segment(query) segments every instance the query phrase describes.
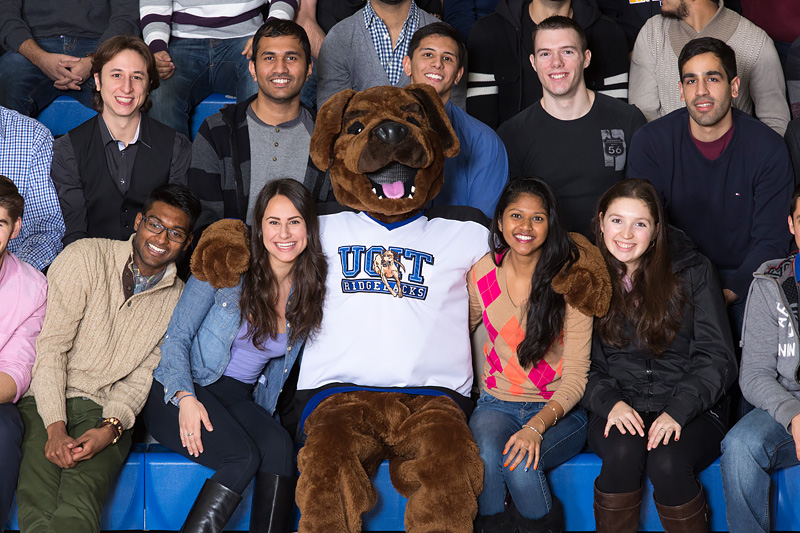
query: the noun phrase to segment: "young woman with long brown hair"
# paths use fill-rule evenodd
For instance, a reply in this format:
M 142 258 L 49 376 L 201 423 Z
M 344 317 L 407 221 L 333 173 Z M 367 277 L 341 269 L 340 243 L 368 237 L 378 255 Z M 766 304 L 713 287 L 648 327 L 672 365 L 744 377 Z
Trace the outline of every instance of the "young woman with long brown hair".
M 718 457 L 720 443 L 727 429 L 727 404 L 723 393 L 736 380 L 736 364 L 721 286 L 711 262 L 699 253 L 685 234 L 667 226 L 658 196 L 650 181 L 629 178 L 613 186 L 600 198 L 595 224 L 596 242 L 606 260 L 614 289 L 609 312 L 595 323 L 591 367 L 583 404 L 590 412 L 588 444 L 603 460 L 601 472 L 595 483 L 595 515 L 597 532 L 636 532 L 638 523 L 644 469 L 652 481 L 657 510 L 665 531 L 699 532 L 708 530 L 705 498 L 695 475 Z
M 250 532 L 288 532 L 296 481 L 292 438 L 274 416 L 277 400 L 305 339 L 316 331 L 321 322 L 327 264 L 320 245 L 317 215 L 312 197 L 302 184 L 289 178 L 268 183 L 260 193 L 254 209 L 249 268 L 235 287 L 218 289 L 191 276 L 171 319 L 162 348 L 162 358 L 143 414 L 149 431 L 159 442 L 190 459 L 217 471 L 204 485 L 185 521 L 182 532 L 221 532 L 250 481 L 256 476 Z

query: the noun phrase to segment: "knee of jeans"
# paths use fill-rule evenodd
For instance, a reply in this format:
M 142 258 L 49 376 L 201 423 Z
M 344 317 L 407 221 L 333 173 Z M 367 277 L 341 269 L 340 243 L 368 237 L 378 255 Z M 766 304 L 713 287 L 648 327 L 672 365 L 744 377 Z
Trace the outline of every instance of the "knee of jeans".
M 744 427 L 744 425 L 736 424 L 726 435 L 721 444 L 722 456 L 720 460 L 722 464 L 730 464 L 735 461 L 738 461 L 745 457 L 753 457 L 757 455 L 765 453 L 764 446 L 765 443 L 762 437 L 757 431 Z
M 498 463 L 502 460 L 502 456 L 506 441 L 498 437 L 498 433 L 487 428 L 482 427 L 479 425 L 473 426 L 471 423 L 470 429 L 477 444 L 479 449 L 479 454 L 485 463 Z

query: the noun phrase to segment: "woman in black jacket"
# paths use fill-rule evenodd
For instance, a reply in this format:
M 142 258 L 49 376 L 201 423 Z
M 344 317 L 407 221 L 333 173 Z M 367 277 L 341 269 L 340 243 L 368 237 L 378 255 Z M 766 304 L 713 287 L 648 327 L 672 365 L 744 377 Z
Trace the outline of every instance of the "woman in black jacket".
M 684 232 L 667 226 L 655 188 L 646 180 L 630 179 L 616 184 L 601 197 L 595 222 L 596 241 L 607 262 L 612 281 L 613 293 L 609 314 L 595 322 L 591 368 L 583 404 L 591 413 L 588 434 L 589 445 L 603 460 L 601 472 L 595 483 L 595 515 L 597 531 L 635 532 L 638 524 L 643 469 L 653 482 L 656 505 L 664 531 L 699 532 L 708 530 L 705 500 L 695 474 L 714 461 L 727 428 L 727 402 L 723 400 L 726 389 L 736 380 L 737 368 L 721 287 L 710 261 L 699 253 Z

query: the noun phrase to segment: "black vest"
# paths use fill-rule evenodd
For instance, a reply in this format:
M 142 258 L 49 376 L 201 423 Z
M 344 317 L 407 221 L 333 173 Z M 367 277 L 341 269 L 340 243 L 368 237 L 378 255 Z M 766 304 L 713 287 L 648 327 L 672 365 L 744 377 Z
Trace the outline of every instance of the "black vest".
M 68 132 L 74 151 L 86 202 L 87 228 L 90 237 L 126 240 L 134 233 L 135 218 L 154 189 L 168 183 L 176 130 L 148 118 L 146 114 L 142 114 L 136 158 L 133 165 L 129 189 L 123 196 L 109 172 L 100 128 L 104 127 L 97 116 Z M 146 141 L 150 146 L 145 145 L 142 141 Z

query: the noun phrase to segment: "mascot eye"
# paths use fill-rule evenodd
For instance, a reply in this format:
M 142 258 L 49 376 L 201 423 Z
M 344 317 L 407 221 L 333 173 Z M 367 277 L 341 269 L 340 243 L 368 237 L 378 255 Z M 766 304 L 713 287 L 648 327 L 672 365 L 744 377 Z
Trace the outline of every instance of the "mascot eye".
M 364 129 L 364 125 L 357 121 L 352 124 L 351 124 L 347 130 L 348 135 L 349 134 L 356 135 L 363 131 Z
M 407 122 L 408 122 L 418 127 L 421 127 L 421 125 L 418 120 L 411 116 L 410 116 L 406 118 Z

